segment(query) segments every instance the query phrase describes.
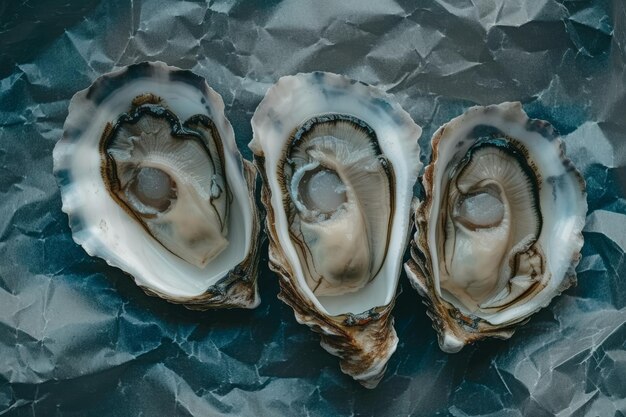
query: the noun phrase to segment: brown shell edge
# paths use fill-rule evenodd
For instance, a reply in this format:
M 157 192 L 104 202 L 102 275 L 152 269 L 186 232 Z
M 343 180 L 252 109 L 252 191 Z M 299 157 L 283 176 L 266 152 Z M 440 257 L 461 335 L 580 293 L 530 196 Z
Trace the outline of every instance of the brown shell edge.
M 298 286 L 292 270 L 279 244 L 275 228 L 275 216 L 271 203 L 271 192 L 267 184 L 264 168 L 264 157 L 256 155 L 254 160 L 263 179 L 261 198 L 266 210 L 266 229 L 269 240 L 269 268 L 279 275 L 280 290 L 278 297 L 293 309 L 297 321 L 308 326 L 315 332 L 321 335 L 321 346 L 330 353 L 340 358 L 340 367 L 343 372 L 349 375 L 365 387 L 371 389 L 376 387 L 382 378 L 387 366 L 387 362 L 396 349 L 398 339 L 393 324 L 393 318 L 390 314 L 395 302 L 395 298 L 386 306 L 377 307 L 360 314 L 347 314 L 336 316 L 330 316 L 319 311 L 308 297 L 302 293 Z

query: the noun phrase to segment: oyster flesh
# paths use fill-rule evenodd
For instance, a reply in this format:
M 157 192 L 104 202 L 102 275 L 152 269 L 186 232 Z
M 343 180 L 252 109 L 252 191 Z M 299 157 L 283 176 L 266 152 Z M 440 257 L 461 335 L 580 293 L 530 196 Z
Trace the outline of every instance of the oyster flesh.
M 397 344 L 397 338 L 390 313 L 394 302 L 402 260 L 410 230 L 410 211 L 413 199 L 413 187 L 420 169 L 418 141 L 421 130 L 399 104 L 381 90 L 336 74 L 317 72 L 283 77 L 269 90 L 252 118 L 253 136 L 250 146 L 264 181 L 262 198 L 267 210 L 266 226 L 270 240 L 270 267 L 281 276 L 279 297 L 294 309 L 297 320 L 321 334 L 321 344 L 329 352 L 340 357 L 342 370 L 367 387 L 373 388 L 378 383 Z
M 79 92 L 72 98 L 63 137 L 54 148 L 54 169 L 61 191 L 64 211 L 69 215 L 73 238 L 92 256 L 97 256 L 131 275 L 146 292 L 195 309 L 226 307 L 256 307 L 259 302 L 256 284 L 259 231 L 259 218 L 254 199 L 255 170 L 251 163 L 243 160 L 236 146 L 233 130 L 225 116 L 222 98 L 207 85 L 204 79 L 192 73 L 157 62 L 133 65 L 101 77 L 87 89 Z
M 575 271 L 583 241 L 581 232 L 584 225 L 587 206 L 584 180 L 564 154 L 564 146 L 552 126 L 545 121 L 528 119 L 519 102 L 483 107 L 475 107 L 441 127 L 434 135 L 432 141 L 432 159 L 423 176 L 425 199 L 415 210 L 416 233 L 412 242 L 411 258 L 404 267 L 412 283 L 425 299 L 439 337 L 440 348 L 448 352 L 456 352 L 466 344 L 485 337 L 509 338 L 520 324 L 575 282 Z

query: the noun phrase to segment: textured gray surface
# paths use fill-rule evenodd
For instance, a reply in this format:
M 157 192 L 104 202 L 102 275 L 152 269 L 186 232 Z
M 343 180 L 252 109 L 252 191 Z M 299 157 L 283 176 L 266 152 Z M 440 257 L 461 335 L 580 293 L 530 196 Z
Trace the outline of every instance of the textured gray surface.
M 408 1 L 325 1 L 209 2 L 34 0 L 23 2 L 0 2 L 0 318 L 0 416 L 121 416 L 292 415 L 626 416 L 626 116 L 626 6 L 623 1 L 503 1 L 427 1 L 419 7 Z M 436 128 L 471 105 L 520 99 L 531 116 L 548 120 L 562 132 L 570 156 L 587 179 L 589 210 L 578 284 L 534 317 L 508 341 L 486 341 L 450 356 L 440 351 L 423 306 L 403 275 L 400 280 L 403 290 L 394 313 L 400 344 L 378 389 L 367 391 L 339 371 L 336 359 L 319 348 L 317 335 L 295 322 L 292 311 L 277 300 L 277 277 L 267 269 L 265 254 L 260 279 L 262 305 L 254 311 L 192 312 L 144 295 L 122 272 L 88 256 L 72 240 L 52 171 L 52 148 L 60 136 L 70 97 L 106 71 L 143 60 L 159 60 L 197 72 L 222 94 L 242 152 L 249 159 L 250 117 L 268 87 L 282 75 L 314 70 L 334 71 L 377 85 L 393 93 L 424 131 L 420 140 L 424 161 L 429 157 L 428 142 Z

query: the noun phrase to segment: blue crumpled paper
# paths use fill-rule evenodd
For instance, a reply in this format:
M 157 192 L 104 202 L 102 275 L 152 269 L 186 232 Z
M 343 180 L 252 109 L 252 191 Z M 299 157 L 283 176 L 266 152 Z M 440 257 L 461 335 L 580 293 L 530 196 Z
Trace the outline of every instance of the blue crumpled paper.
M 162 1 L 32 0 L 0 3 L 0 343 L 0 416 L 231 416 L 446 415 L 457 416 L 626 416 L 626 5 L 623 1 L 549 0 L 510 2 L 504 0 L 370 1 Z M 425 163 L 430 156 L 429 138 L 439 126 L 472 105 L 520 99 L 531 117 L 546 119 L 561 131 L 570 157 L 586 178 L 589 208 L 582 259 L 577 269 L 579 282 L 534 317 L 508 341 L 487 340 L 451 356 L 440 351 L 422 302 L 403 275 L 399 283 L 404 288 L 393 314 L 400 342 L 382 382 L 374 391 L 364 389 L 338 370 L 337 359 L 320 349 L 318 336 L 296 322 L 290 309 L 277 300 L 277 277 L 267 269 L 267 247 L 262 248 L 260 284 L 262 304 L 254 311 L 194 312 L 145 295 L 120 271 L 90 257 L 73 242 L 52 171 L 52 148 L 60 136 L 70 97 L 105 72 L 143 60 L 160 60 L 198 73 L 223 96 L 242 154 L 249 159 L 250 117 L 268 87 L 282 75 L 318 70 L 337 72 L 376 85 L 394 94 L 424 131 L 420 143 Z

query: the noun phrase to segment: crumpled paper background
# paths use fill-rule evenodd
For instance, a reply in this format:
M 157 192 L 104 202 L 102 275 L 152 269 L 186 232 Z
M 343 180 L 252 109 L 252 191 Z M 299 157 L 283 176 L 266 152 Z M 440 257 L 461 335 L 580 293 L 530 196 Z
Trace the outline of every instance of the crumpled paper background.
M 29 0 L 0 3 L 0 394 L 0 415 L 18 416 L 296 416 L 380 415 L 523 416 L 626 416 L 626 5 L 623 1 L 537 0 L 523 2 L 499 0 L 377 1 L 167 1 Z M 60 136 L 70 97 L 105 72 L 143 60 L 160 60 L 201 74 L 222 95 L 243 156 L 249 159 L 250 117 L 268 87 L 283 75 L 316 70 L 336 71 L 392 92 L 425 132 L 420 140 L 424 162 L 430 157 L 429 140 L 436 128 L 472 105 L 520 99 L 530 116 L 551 121 L 563 135 L 569 154 L 587 180 L 589 208 L 582 259 L 578 267 L 579 283 L 537 314 L 508 341 L 487 340 L 451 356 L 440 351 L 422 302 L 403 274 L 399 283 L 403 289 L 394 312 L 400 342 L 382 384 L 370 392 L 339 372 L 337 359 L 320 349 L 318 336 L 296 322 L 290 309 L 277 300 L 277 276 L 267 269 L 267 248 L 262 248 L 261 306 L 253 311 L 193 312 L 145 295 L 120 271 L 90 257 L 73 242 L 52 171 L 52 148 Z

